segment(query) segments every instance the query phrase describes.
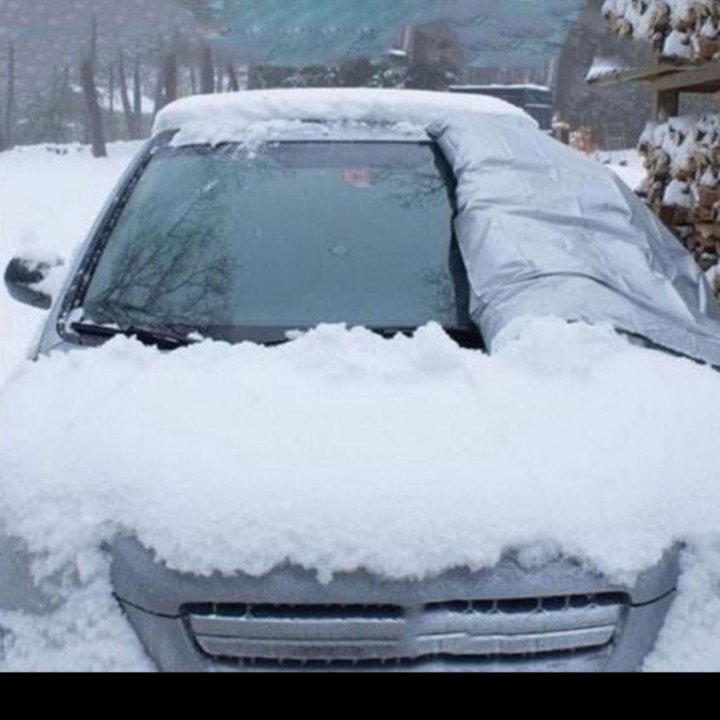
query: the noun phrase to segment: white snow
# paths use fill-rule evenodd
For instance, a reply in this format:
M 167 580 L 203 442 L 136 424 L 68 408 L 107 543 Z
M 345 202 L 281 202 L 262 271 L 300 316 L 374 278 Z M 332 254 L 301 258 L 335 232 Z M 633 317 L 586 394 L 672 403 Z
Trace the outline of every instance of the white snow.
M 522 89 L 534 91 L 550 92 L 551 88 L 549 86 L 530 83 L 491 83 L 489 84 L 471 84 L 451 85 L 450 90 L 454 91 L 471 90 L 475 91 L 490 90 L 509 90 Z
M 408 90 L 360 88 L 344 89 L 296 89 L 262 90 L 183 98 L 163 109 L 156 118 L 153 133 L 182 128 L 187 132 L 191 132 L 196 142 L 214 142 L 244 138 L 248 124 L 284 121 L 311 121 L 315 120 L 427 124 L 450 117 L 498 114 L 524 117 L 530 122 L 538 124 L 521 109 L 494 97 Z
M 0 392 L 0 523 L 37 552 L 36 575 L 62 587 L 60 608 L 43 617 L 4 612 L 1 624 L 8 632 L 0 643 L 0 669 L 145 670 L 150 666 L 112 597 L 102 543 L 120 529 L 133 532 L 173 567 L 201 572 L 246 570 L 257 575 L 288 559 L 316 570 L 321 578 L 362 566 L 391 577 L 424 576 L 454 565 L 491 566 L 507 548 L 553 547 L 623 581 L 656 562 L 664 549 L 679 539 L 688 542 L 680 591 L 656 649 L 646 663 L 647 670 L 720 670 L 720 481 L 713 428 L 720 399 L 720 375 L 706 367 L 631 345 L 607 328 L 571 325 L 549 317 L 508 328 L 494 357 L 456 347 L 435 325 L 421 329 L 413 339 L 384 340 L 363 330 L 324 326 L 278 349 L 208 342 L 166 354 L 120 337 L 100 348 L 26 362 Z M 108 161 L 95 161 L 73 147 L 67 156 L 32 147 L 0 156 L 0 254 L 5 261 L 15 249 L 70 254 L 135 147 L 115 146 Z M 1 291 L 0 330 L 4 377 L 42 315 L 10 301 Z
M 674 179 L 668 185 L 664 192 L 663 203 L 667 205 L 679 207 L 690 208 L 693 206 L 693 197 L 691 193 L 691 187 L 689 183 Z
M 323 581 L 335 572 L 363 568 L 391 577 L 422 577 L 456 565 L 492 566 L 505 549 L 551 545 L 623 581 L 657 561 L 664 549 L 680 539 L 716 563 L 720 493 L 714 436 L 696 430 L 711 425 L 720 395 L 720 379 L 714 370 L 629 344 L 610 330 L 546 319 L 509 332 L 495 357 L 457 348 L 435 325 L 423 329 L 412 339 L 384 340 L 364 330 L 325 326 L 279 349 L 206 343 L 166 355 L 123 338 L 91 351 L 57 355 L 30 366 L 3 391 L 0 424 L 3 489 L 0 512 L 8 531 L 25 539 L 42 560 L 38 574 L 80 569 L 85 584 L 105 582 L 100 546 L 120 530 L 132 531 L 172 567 L 202 573 L 244 571 L 258 575 L 287 560 L 316 570 Z M 718 641 L 694 626 L 697 617 L 678 604 L 670 630 L 670 657 L 652 661 L 672 668 L 673 626 L 703 642 L 704 668 L 720 669 Z M 42 427 L 42 452 L 38 453 L 37 427 Z
M 61 672 L 65 671 L 122 672 L 152 671 L 153 665 L 145 654 L 136 636 L 124 617 L 114 597 L 106 571 L 74 589 L 62 606 L 53 613 L 38 616 L 20 612 L 0 613 L 0 628 L 4 626 L 6 634 L 0 633 L 0 672 Z
M 252 152 L 265 143 L 279 140 L 290 141 L 316 140 L 320 137 L 330 139 L 334 137 L 345 140 L 374 138 L 379 141 L 394 140 L 413 140 L 422 141 L 428 138 L 426 125 L 407 121 L 391 123 L 380 128 L 369 123 L 360 121 L 315 123 L 295 120 L 251 121 L 215 118 L 212 123 L 202 122 L 188 122 L 173 137 L 170 144 L 176 147 L 200 144 L 218 145 L 231 140 L 238 143 L 244 148 Z
M 700 48 L 699 37 L 717 39 L 720 33 L 720 28 L 717 0 L 605 0 L 602 7 L 603 15 L 610 20 L 617 32 L 623 35 L 629 34 L 642 39 L 659 41 L 662 46 L 662 55 L 669 58 L 692 59 L 698 54 Z
M 108 110 L 112 107 L 115 112 L 119 113 L 123 112 L 123 103 L 121 90 L 116 90 L 111 98 L 109 92 L 101 87 L 98 91 L 98 100 L 100 105 L 103 109 Z M 155 101 L 143 95 L 142 94 L 141 99 L 140 108 L 141 114 L 147 116 L 151 116 L 155 114 Z M 131 94 L 130 100 L 131 104 L 135 101 Z
M 86 148 L 79 146 L 44 146 L 22 147 L 0 154 L 0 273 L 4 273 L 7 263 L 16 253 L 31 258 L 41 258 L 47 255 L 69 258 L 73 250 L 81 243 L 110 191 L 138 147 L 139 143 L 118 143 L 109 146 L 109 159 L 94 160 Z M 46 315 L 42 312 L 16 303 L 7 295 L 3 286 L 0 292 L 0 384 L 25 353 L 33 334 Z
M 587 83 L 593 83 L 605 78 L 616 76 L 620 74 L 626 69 L 626 65 L 617 59 L 598 57 L 594 59 L 585 79 Z
M 674 30 L 666 38 L 664 49 L 664 55 L 668 57 L 672 57 L 688 59 L 692 58 L 694 51 L 690 34 Z
M 616 151 L 599 151 L 594 158 L 604 164 L 618 176 L 632 190 L 637 190 L 647 178 L 647 172 L 644 166 L 643 160 L 639 153 L 634 149 L 627 149 Z
M 106 88 L 98 88 L 97 91 L 98 102 L 101 108 L 108 111 L 112 108 L 115 112 L 119 114 L 123 112 L 123 107 L 122 90 L 116 89 L 112 96 Z M 155 115 L 155 101 L 141 94 L 140 101 L 140 111 L 142 115 L 151 116 Z M 82 86 L 73 83 L 71 90 L 78 95 L 82 95 Z M 129 96 L 129 100 L 132 107 L 134 103 L 134 96 L 131 89 Z

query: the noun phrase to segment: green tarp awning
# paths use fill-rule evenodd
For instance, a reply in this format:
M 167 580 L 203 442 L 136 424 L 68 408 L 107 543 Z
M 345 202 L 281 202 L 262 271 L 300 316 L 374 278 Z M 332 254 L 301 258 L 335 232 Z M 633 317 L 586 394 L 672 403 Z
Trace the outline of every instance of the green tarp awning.
M 209 0 L 204 3 L 191 3 L 213 21 L 220 32 L 216 42 L 240 60 L 290 65 L 305 65 L 324 63 L 346 57 L 379 57 L 390 50 L 405 25 L 443 20 L 451 24 L 459 36 L 469 65 L 517 65 L 555 54 L 562 43 L 569 27 L 585 4 L 585 0 Z

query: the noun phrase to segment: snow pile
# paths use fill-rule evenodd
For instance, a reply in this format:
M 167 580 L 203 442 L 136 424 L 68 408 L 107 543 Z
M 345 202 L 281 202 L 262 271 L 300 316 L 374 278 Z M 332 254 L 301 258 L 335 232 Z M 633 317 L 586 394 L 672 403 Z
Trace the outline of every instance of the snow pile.
M 601 11 L 618 34 L 652 41 L 655 48 L 663 57 L 688 61 L 709 60 L 720 57 L 720 4 L 715 0 L 605 0 Z
M 373 139 L 379 141 L 400 140 L 427 141 L 428 137 L 425 125 L 408 121 L 385 124 L 380 126 L 358 121 L 343 121 L 318 123 L 298 120 L 251 121 L 217 118 L 212 123 L 193 121 L 183 124 L 181 128 L 173 137 L 170 144 L 175 147 L 203 144 L 218 145 L 232 140 L 251 153 L 257 150 L 264 144 L 276 141 L 310 141 L 340 139 L 344 141 L 366 141 Z
M 588 71 L 585 79 L 587 83 L 591 84 L 603 79 L 621 75 L 623 71 L 627 69 L 623 62 L 616 59 L 597 57 Z
M 635 148 L 623 150 L 613 151 L 600 151 L 593 156 L 595 160 L 603 164 L 620 178 L 632 190 L 636 190 L 645 182 L 647 175 L 643 159 Z
M 693 547 L 685 552 L 678 593 L 658 639 L 655 650 L 646 660 L 644 670 L 651 671 L 702 672 L 711 670 L 717 672 L 720 668 L 720 545 L 711 542 L 701 547 Z
M 121 672 L 151 671 L 154 667 L 145 654 L 136 635 L 125 619 L 114 597 L 106 570 L 67 593 L 65 602 L 54 612 L 44 615 L 35 615 L 19 612 L 0 612 L 0 672 L 59 672 L 68 671 Z
M 74 250 L 83 240 L 100 209 L 132 156 L 139 147 L 139 143 L 117 143 L 109 145 L 109 159 L 93 160 L 88 148 L 77 145 L 20 147 L 0 155 L 0 272 L 4 272 L 7 263 L 16 254 L 31 258 L 62 257 L 68 260 Z M 12 369 L 23 357 L 38 326 L 46 317 L 45 313 L 13 301 L 0 283 L 0 386 Z M 53 276 L 53 280 L 62 280 L 61 272 Z
M 389 577 L 423 577 L 453 566 L 491 567 L 507 549 L 545 546 L 581 559 L 619 581 L 627 581 L 659 559 L 664 549 L 681 539 L 710 561 L 667 629 L 664 655 L 654 661 L 670 667 L 675 638 L 694 636 L 707 668 L 720 669 L 720 625 L 716 613 L 693 614 L 695 597 L 719 580 L 717 546 L 720 541 L 720 478 L 715 437 L 696 428 L 711 427 L 720 397 L 720 377 L 710 368 L 631 345 L 610 330 L 542 318 L 507 328 L 493 357 L 458 347 L 435 325 L 420 329 L 414 338 L 386 340 L 361 329 L 324 326 L 278 349 L 208 342 L 166 354 L 120 337 L 97 349 L 56 355 L 26 367 L 5 389 L 0 400 L 0 521 L 12 535 L 23 538 L 38 558 L 37 577 L 72 574 L 80 585 L 58 612 L 68 612 L 58 635 L 89 592 L 99 604 L 109 587 L 101 544 L 119 531 L 130 531 L 174 568 L 202 573 L 243 571 L 259 575 L 288 560 L 316 570 L 321 580 L 362 567 Z M 30 627 L 12 615 L 7 662 L 32 664 L 33 644 L 46 653 L 47 626 Z M 106 620 L 86 630 L 94 654 L 122 638 L 116 615 L 100 603 L 96 617 Z
M 215 143 L 244 137 L 248 124 L 289 121 L 339 121 L 428 124 L 447 117 L 469 117 L 493 114 L 520 116 L 536 124 L 523 110 L 494 97 L 410 90 L 359 88 L 334 88 L 330 89 L 293 89 L 265 90 L 190 97 L 179 100 L 164 108 L 156 118 L 153 134 L 181 128 L 186 132 L 191 132 L 195 142 Z

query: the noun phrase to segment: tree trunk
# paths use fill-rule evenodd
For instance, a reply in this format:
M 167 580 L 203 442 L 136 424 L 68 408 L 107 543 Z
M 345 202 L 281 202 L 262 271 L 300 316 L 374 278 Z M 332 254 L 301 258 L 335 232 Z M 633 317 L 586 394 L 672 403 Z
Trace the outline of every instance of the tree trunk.
M 111 63 L 108 67 L 108 82 L 109 104 L 109 111 L 111 119 L 114 119 L 115 105 L 115 69 Z
M 60 84 L 59 105 L 59 120 L 61 125 L 63 142 L 67 142 L 73 137 L 69 134 L 66 123 L 72 112 L 71 69 L 67 66 L 62 69 Z
M 178 99 L 178 69 L 177 56 L 174 50 L 165 55 L 163 66 L 163 105 L 166 105 Z
M 92 148 L 92 153 L 94 157 L 98 158 L 107 156 L 102 114 L 98 99 L 95 77 L 95 71 L 97 52 L 97 22 L 94 16 L 91 22 L 91 34 L 89 47 L 85 56 L 82 60 L 80 66 L 80 79 L 84 98 L 87 134 Z
M 133 102 L 135 121 L 135 131 L 138 138 L 142 136 L 143 116 L 143 111 L 142 104 L 143 100 L 142 95 L 142 89 L 140 65 L 140 58 L 136 56 L 134 66 L 133 76 L 134 88 L 134 95 Z
M 4 136 L 4 146 L 7 150 L 13 146 L 14 107 L 15 99 L 15 45 L 11 42 L 9 46 L 8 55 L 7 78 L 7 90 L 6 103 L 2 135 Z
M 157 115 L 164 106 L 164 76 L 163 69 L 161 66 L 157 71 L 154 98 L 154 115 Z
M 118 60 L 118 79 L 120 91 L 121 102 L 127 130 L 127 135 L 130 140 L 134 140 L 138 139 L 140 134 L 138 130 L 135 113 L 131 104 L 130 99 L 124 58 L 124 54 L 120 50 Z
M 209 44 L 203 44 L 201 49 L 200 66 L 200 92 L 203 94 L 210 94 L 214 93 L 215 87 L 215 80 L 214 65 L 212 49 Z
M 108 108 L 109 112 L 108 121 L 109 128 L 108 133 L 111 139 L 117 139 L 115 108 L 116 81 L 115 68 L 113 64 L 109 62 L 108 69 L 108 92 L 109 96 L 108 103 Z
M 229 83 L 229 90 L 236 92 L 240 90 L 238 75 L 232 62 L 227 65 L 227 72 Z

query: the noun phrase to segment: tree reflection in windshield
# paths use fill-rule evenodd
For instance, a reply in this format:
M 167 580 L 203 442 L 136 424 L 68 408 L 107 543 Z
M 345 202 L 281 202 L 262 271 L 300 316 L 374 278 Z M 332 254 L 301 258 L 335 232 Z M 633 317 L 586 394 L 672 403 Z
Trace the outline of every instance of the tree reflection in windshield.
M 163 179 L 166 186 L 158 196 L 145 198 L 143 188 L 139 188 L 139 200 L 128 205 L 115 231 L 125 241 L 108 249 L 111 262 L 101 262 L 93 287 L 103 284 L 102 290 L 88 298 L 85 307 L 86 312 L 97 319 L 116 322 L 120 324 L 159 319 L 166 325 L 184 325 L 190 317 L 195 325 L 212 321 L 226 312 L 232 267 L 224 250 L 229 231 L 227 219 L 217 212 L 219 197 L 225 191 L 214 176 L 212 163 L 200 160 L 195 187 L 175 182 L 172 177 Z M 167 196 L 177 183 L 183 201 L 169 205 Z
M 416 327 L 433 320 L 452 328 L 466 325 L 464 268 L 451 257 L 451 191 L 430 143 L 297 142 L 272 144 L 252 153 L 237 146 L 165 148 L 150 162 L 112 232 L 92 278 L 83 304 L 86 315 L 94 321 L 205 329 L 242 327 L 306 328 L 328 321 L 375 327 Z

